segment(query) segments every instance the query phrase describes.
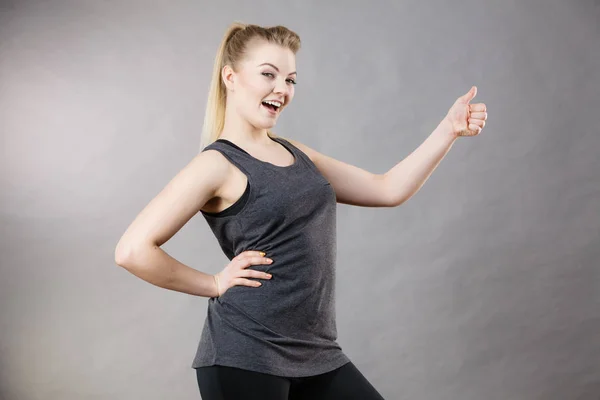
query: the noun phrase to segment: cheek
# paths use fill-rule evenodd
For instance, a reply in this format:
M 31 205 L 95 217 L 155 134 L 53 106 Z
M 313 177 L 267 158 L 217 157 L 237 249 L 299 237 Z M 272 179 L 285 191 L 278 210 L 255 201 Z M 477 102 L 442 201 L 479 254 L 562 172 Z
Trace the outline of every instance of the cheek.
M 237 94 L 238 96 L 237 107 L 243 114 L 248 115 L 251 113 L 256 112 L 257 107 L 260 105 L 260 99 L 259 90 L 251 85 L 246 85 Z
M 288 105 L 293 100 L 295 92 L 294 88 L 293 87 L 289 90 L 287 98 L 288 97 L 287 101 Z
M 238 89 L 242 95 L 243 98 L 248 99 L 255 95 L 259 91 L 261 87 L 261 83 L 259 79 L 254 79 L 251 77 L 245 76 L 241 76 L 238 82 Z
M 248 92 L 250 92 L 254 95 L 258 95 L 262 96 L 264 91 L 269 90 L 269 82 L 265 79 L 261 79 L 259 76 L 254 79 L 249 79 L 245 81 L 245 86 Z

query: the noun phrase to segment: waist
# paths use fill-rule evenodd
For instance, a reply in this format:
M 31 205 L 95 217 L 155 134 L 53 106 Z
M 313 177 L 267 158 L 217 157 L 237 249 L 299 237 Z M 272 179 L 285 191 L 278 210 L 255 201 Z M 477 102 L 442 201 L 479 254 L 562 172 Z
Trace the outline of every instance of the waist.
M 293 288 L 270 281 L 264 281 L 261 287 L 234 286 L 220 297 L 209 310 L 217 314 L 227 323 L 232 325 L 262 332 L 266 329 L 276 336 L 298 338 L 302 339 L 319 337 L 328 340 L 335 339 L 336 321 L 334 295 L 333 290 L 326 285 L 319 287 Z

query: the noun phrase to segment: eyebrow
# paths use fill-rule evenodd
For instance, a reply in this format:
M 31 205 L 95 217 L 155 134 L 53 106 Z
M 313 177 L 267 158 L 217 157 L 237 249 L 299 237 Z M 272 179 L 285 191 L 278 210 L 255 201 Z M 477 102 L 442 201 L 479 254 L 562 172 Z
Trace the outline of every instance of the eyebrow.
M 270 63 L 265 63 L 258 65 L 261 66 L 267 65 L 270 66 L 276 70 L 278 72 L 280 72 L 278 68 L 274 65 Z M 296 71 L 289 73 L 288 75 L 296 74 L 297 75 Z

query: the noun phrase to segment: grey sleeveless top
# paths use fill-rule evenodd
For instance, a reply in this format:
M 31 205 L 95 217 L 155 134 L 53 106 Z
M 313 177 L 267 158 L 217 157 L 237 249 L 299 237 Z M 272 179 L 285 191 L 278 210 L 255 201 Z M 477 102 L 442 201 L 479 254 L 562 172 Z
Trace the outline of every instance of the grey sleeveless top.
M 270 265 L 252 265 L 248 268 L 271 273 L 273 277 L 269 280 L 261 279 L 261 287 L 232 286 L 221 297 L 209 299 L 206 318 L 192 368 L 215 365 L 229 366 L 287 377 L 299 377 L 315 375 L 331 371 L 350 361 L 337 342 L 335 302 L 336 230 L 336 195 L 330 184 L 318 170 L 307 155 L 282 137 L 271 137 L 293 154 L 295 161 L 291 166 L 278 166 L 257 159 L 230 141 L 219 139 L 201 150 L 216 149 L 247 176 L 248 183 L 245 194 L 233 205 L 220 213 L 201 212 L 208 223 L 225 255 L 230 259 L 247 250 L 263 251 L 275 261 Z

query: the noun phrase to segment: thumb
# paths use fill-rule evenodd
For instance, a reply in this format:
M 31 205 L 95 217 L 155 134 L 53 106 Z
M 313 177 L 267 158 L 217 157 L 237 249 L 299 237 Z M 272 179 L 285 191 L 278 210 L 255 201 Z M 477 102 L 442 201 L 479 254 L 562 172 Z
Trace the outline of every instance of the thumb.
M 470 90 L 464 95 L 459 98 L 459 101 L 464 104 L 468 104 L 475 96 L 477 92 L 477 88 L 476 86 L 472 86 Z

